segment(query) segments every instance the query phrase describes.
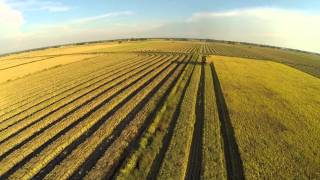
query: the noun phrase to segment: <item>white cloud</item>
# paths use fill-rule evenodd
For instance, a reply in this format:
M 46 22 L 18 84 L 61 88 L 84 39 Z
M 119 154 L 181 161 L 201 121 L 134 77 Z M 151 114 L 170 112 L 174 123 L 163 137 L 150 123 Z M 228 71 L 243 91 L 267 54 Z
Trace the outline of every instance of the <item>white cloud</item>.
M 219 12 L 207 12 L 195 13 L 186 21 L 185 26 L 196 26 L 197 28 L 201 27 L 201 36 L 219 39 L 252 42 L 287 47 L 319 52 L 320 52 L 320 14 L 310 14 L 305 12 L 294 10 L 288 10 L 276 8 L 254 8 L 250 9 L 243 9 Z M 204 27 L 200 24 L 205 24 L 205 27 Z M 194 27 L 190 29 L 196 30 Z
M 320 14 L 310 14 L 301 11 L 280 9 L 276 8 L 253 8 L 249 9 L 244 9 L 216 12 L 200 12 L 191 15 L 183 21 L 177 22 L 170 22 L 170 19 L 163 23 L 148 21 L 142 21 L 130 19 L 133 12 L 129 11 L 111 12 L 95 16 L 87 17 L 61 22 L 57 24 L 43 24 L 32 27 L 30 31 L 21 33 L 12 38 L 8 38 L 0 37 L 0 53 L 9 51 L 40 47 L 52 45 L 76 42 L 89 41 L 119 38 L 142 37 L 186 37 L 207 38 L 258 43 L 293 48 L 310 51 L 320 52 Z M 0 33 L 3 25 L 10 29 L 14 26 L 17 31 L 23 22 L 23 18 L 20 12 L 7 6 L 4 8 L 0 5 Z M 12 17 L 2 15 L 3 11 L 7 14 L 11 14 Z M 16 22 L 10 27 L 7 25 L 11 22 Z M 1 23 L 3 17 L 7 18 L 4 23 Z M 9 42 L 4 46 L 1 44 L 5 42 Z M 123 16 L 127 18 L 119 20 Z M 105 21 L 107 19 L 111 21 Z M 11 19 L 16 18 L 16 20 Z
M 21 12 L 11 7 L 3 1 L 0 1 L 0 34 L 3 36 L 8 37 L 13 36 L 19 33 L 20 33 L 20 29 L 24 22 L 24 20 L 23 16 Z
M 99 20 L 112 17 L 125 16 L 131 15 L 134 13 L 130 11 L 120 11 L 118 12 L 113 12 L 107 13 L 100 15 L 96 16 L 88 17 L 77 19 L 72 21 L 71 23 L 87 23 L 93 21 Z
M 18 9 L 22 11 L 39 11 L 58 12 L 62 12 L 69 11 L 71 8 L 69 6 L 65 5 L 60 2 L 53 1 L 37 0 L 12 0 L 8 1 L 8 3 L 11 6 Z
M 89 41 L 93 41 L 107 39 L 122 38 L 131 37 L 137 34 L 145 29 L 142 24 L 133 23 L 129 22 L 124 23 L 115 23 L 117 19 L 116 18 L 126 17 L 135 14 L 131 11 L 118 11 L 116 12 L 112 12 L 101 14 L 96 16 L 92 16 L 80 18 L 69 20 L 55 24 L 39 24 L 31 27 L 26 31 L 20 34 L 16 34 L 16 36 L 12 38 L 8 38 L 0 37 L 0 53 L 16 51 L 25 49 L 36 48 L 55 45 L 62 44 L 78 42 Z M 2 43 L 8 46 L 1 46 Z M 103 20 L 103 23 L 98 22 Z M 108 19 L 109 21 L 104 21 Z M 150 25 L 149 27 L 154 27 Z

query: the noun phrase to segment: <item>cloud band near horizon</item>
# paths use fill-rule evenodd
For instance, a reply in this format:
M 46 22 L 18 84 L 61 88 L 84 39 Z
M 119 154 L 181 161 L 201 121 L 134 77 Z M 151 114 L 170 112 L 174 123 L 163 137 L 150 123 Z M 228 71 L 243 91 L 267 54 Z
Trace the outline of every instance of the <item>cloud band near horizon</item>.
M 0 32 L 2 35 L 0 38 L 0 54 L 9 52 L 54 45 L 78 42 L 120 38 L 143 37 L 175 37 L 198 38 L 207 38 L 236 41 L 264 44 L 297 49 L 315 52 L 320 52 L 320 14 L 311 14 L 303 11 L 274 8 L 257 7 L 253 8 L 228 10 L 216 12 L 201 12 L 190 14 L 190 16 L 178 21 L 173 21 L 165 19 L 160 22 L 149 20 L 137 20 L 135 12 L 129 11 L 108 12 L 103 14 L 75 19 L 70 21 L 53 24 L 39 24 L 31 28 L 27 31 L 22 30 L 25 22 L 23 13 L 0 0 Z

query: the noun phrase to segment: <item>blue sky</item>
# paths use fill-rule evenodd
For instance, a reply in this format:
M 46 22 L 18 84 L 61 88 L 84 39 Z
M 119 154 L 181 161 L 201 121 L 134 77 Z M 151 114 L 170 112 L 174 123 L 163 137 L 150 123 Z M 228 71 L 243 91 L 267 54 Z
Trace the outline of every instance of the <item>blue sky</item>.
M 88 1 L 82 0 L 0 0 L 0 53 L 65 43 L 107 39 L 137 37 L 168 37 L 172 36 L 181 37 L 209 38 L 253 42 L 320 52 L 320 39 L 319 35 L 320 29 L 320 1 L 316 0 L 303 1 L 295 0 L 189 0 L 95 0 Z

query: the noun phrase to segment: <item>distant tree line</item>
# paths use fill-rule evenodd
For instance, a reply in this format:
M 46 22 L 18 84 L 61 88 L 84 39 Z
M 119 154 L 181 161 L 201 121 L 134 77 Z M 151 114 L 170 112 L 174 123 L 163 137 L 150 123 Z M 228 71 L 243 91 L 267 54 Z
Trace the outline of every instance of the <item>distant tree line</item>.
M 295 49 L 280 47 L 273 46 L 269 45 L 258 44 L 245 42 L 241 42 L 222 40 L 211 39 L 185 38 L 174 38 L 170 37 L 172 38 L 133 38 L 121 39 L 105 40 L 93 41 L 85 42 L 71 43 L 59 45 L 50 46 L 20 51 L 2 54 L 0 57 L 1 57 L 13 54 L 29 52 L 34 51 L 47 49 L 52 48 L 59 48 L 64 46 L 77 45 L 84 45 L 98 43 L 114 42 L 118 42 L 119 44 L 123 42 L 127 42 L 134 41 L 132 42 L 138 41 L 157 40 L 181 41 L 193 41 L 212 42 L 217 42 L 231 44 L 235 45 L 237 44 L 241 44 L 251 46 L 264 47 L 276 49 L 280 49 L 310 54 L 320 55 L 320 53 L 311 52 Z

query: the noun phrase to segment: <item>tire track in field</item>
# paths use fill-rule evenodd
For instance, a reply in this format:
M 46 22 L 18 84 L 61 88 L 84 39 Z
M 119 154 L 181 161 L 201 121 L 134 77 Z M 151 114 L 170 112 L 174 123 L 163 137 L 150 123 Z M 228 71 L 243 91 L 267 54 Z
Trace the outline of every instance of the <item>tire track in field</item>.
M 165 68 L 160 71 L 155 75 L 149 79 L 142 85 L 133 92 L 126 97 L 126 98 L 114 107 L 111 111 L 106 114 L 101 118 L 91 127 L 76 140 L 70 144 L 58 155 L 52 160 L 36 174 L 33 178 L 38 179 L 43 179 L 47 173 L 48 174 L 51 170 L 53 170 L 55 166 L 61 162 L 76 148 L 88 138 L 97 130 L 98 130 L 100 126 L 104 124 L 104 122 L 108 120 L 113 114 L 129 101 L 137 94 L 155 79 L 165 72 L 169 67 L 173 65 L 173 60 L 172 62 L 168 64 Z M 159 86 L 158 88 L 157 86 L 150 91 L 153 92 L 153 93 L 148 93 L 146 97 L 144 97 L 146 101 L 151 98 L 153 94 L 154 92 L 158 90 Z M 137 109 L 129 114 L 129 118 L 128 116 L 127 119 L 133 118 L 133 117 L 137 112 L 138 114 L 139 106 L 137 106 Z M 101 153 L 105 152 L 98 148 L 104 148 L 100 144 L 100 147 L 98 146 L 96 150 L 97 151 L 99 151 L 99 154 L 93 154 L 95 156 L 100 157 Z M 172 70 L 170 71 L 169 75 L 176 70 L 177 66 Z M 120 123 L 121 127 L 122 126 L 126 125 L 124 123 Z M 105 141 L 102 145 L 103 145 L 109 141 Z M 139 105 L 143 106 L 143 103 Z M 155 67 L 155 68 L 159 68 L 160 66 L 159 67 Z
M 157 104 L 156 108 L 152 110 L 133 139 L 123 151 L 120 156 L 118 163 L 113 165 L 111 172 L 110 171 L 104 179 L 112 179 L 114 175 L 117 168 L 120 167 L 126 156 L 134 147 L 145 130 L 151 123 L 159 109 L 161 108 L 165 101 L 168 95 L 181 75 L 185 69 L 186 65 L 179 62 L 177 66 L 169 73 L 166 76 L 140 103 L 130 112 L 126 118 L 122 120 L 120 124 L 115 128 L 109 138 L 105 139 L 101 145 L 97 147 L 94 153 L 92 153 L 90 157 L 86 160 L 84 164 L 79 167 L 69 178 L 72 179 L 82 179 L 86 175 L 84 172 L 89 172 L 103 155 L 103 154 L 116 139 L 120 136 L 122 132 L 138 113 L 142 110 L 144 106 L 162 86 L 178 68 L 178 66 L 183 65 L 183 67 L 180 71 L 176 78 L 175 78 Z M 82 172 L 84 173 L 78 173 Z
M 23 110 L 5 119 L 0 122 L 1 124 L 8 120 L 17 116 L 28 110 L 41 104 L 46 102 L 46 101 L 56 97 L 74 89 L 75 87 L 80 86 L 89 82 L 95 79 L 106 75 L 111 73 L 112 71 L 112 69 L 110 69 L 102 74 L 95 77 L 93 77 L 83 82 L 80 81 L 80 84 L 75 84 L 71 87 L 67 89 L 66 89 L 59 93 L 49 97 Z M 130 68 L 132 64 L 136 65 L 135 64 L 140 62 L 147 58 L 147 57 L 141 59 L 129 64 L 128 66 L 121 70 L 126 70 Z M 5 114 L 1 115 L 1 117 L 5 116 L 6 114 L 11 112 L 24 106 L 29 103 L 26 103 L 10 111 Z M 67 96 L 54 102 L 53 103 L 57 102 L 68 97 L 69 95 Z M 120 70 L 117 72 L 113 72 L 116 74 L 117 74 L 121 72 Z M 83 89 L 83 88 L 80 89 L 75 92 L 75 93 Z M 102 80 L 100 80 L 94 83 L 98 83 Z M 47 95 L 45 93 L 43 97 Z M 48 105 L 48 106 L 52 104 L 52 103 Z M 61 87 L 64 88 L 64 87 L 65 86 Z M 33 102 L 29 102 L 31 103 Z M 2 129 L 1 130 L 2 132 Z
M 181 109 L 181 105 L 183 101 L 184 97 L 186 93 L 187 88 L 189 85 L 191 81 L 191 78 L 193 74 L 195 67 L 195 65 L 193 65 L 193 68 L 189 76 L 186 84 L 183 90 L 182 96 L 180 98 L 176 109 L 170 122 L 168 131 L 166 135 L 165 135 L 163 139 L 161 148 L 159 152 L 156 157 L 152 163 L 150 170 L 148 173 L 147 179 L 156 179 L 157 175 L 158 174 L 162 163 L 166 152 L 170 144 L 171 139 L 174 132 L 176 125 Z
M 34 60 L 34 61 L 27 62 L 20 64 L 8 67 L 2 68 L 1 67 L 0 71 L 9 69 L 21 66 L 28 64 L 29 64 L 37 62 L 43 61 L 54 58 L 55 57 L 49 57 L 42 59 L 38 60 Z
M 122 92 L 129 88 L 152 72 L 152 68 L 151 70 L 147 72 L 147 73 L 131 83 L 114 94 L 110 97 L 106 99 L 101 103 L 92 109 L 83 116 L 77 120 L 61 131 L 45 143 L 40 146 L 37 148 L 31 153 L 25 156 L 20 162 L 16 164 L 9 170 L 3 174 L 1 178 L 2 178 L 6 179 L 30 160 L 38 154 L 45 148 L 49 145 L 68 131 L 70 130 L 82 121 L 88 117 L 108 102 L 113 99 Z M 112 116 L 115 112 L 118 109 L 134 96 L 137 93 L 146 86 L 154 79 L 171 66 L 173 62 L 172 62 L 167 65 L 159 72 L 138 88 L 139 91 L 135 91 L 126 97 L 123 101 L 116 105 L 108 115 L 108 117 Z M 101 126 L 100 125 L 104 123 L 105 118 L 101 118 L 98 122 L 93 125 L 88 131 L 80 136 L 77 140 L 73 142 L 68 146 L 67 150 L 70 151 L 75 147 L 73 146 L 77 146 L 87 138 L 89 134 L 91 134 L 97 129 Z M 167 62 L 164 62 L 154 68 L 158 68 L 165 64 Z M 52 163 L 55 163 L 57 159 L 53 159 Z M 63 152 L 59 154 L 63 156 L 64 150 Z
M 82 104 L 75 108 L 70 111 L 63 116 L 59 118 L 47 126 L 34 133 L 34 134 L 15 146 L 11 149 L 2 155 L 0 157 L 0 161 L 8 155 L 30 141 L 34 138 L 42 133 L 48 129 L 61 121 L 66 117 L 73 113 L 79 109 L 83 106 L 87 104 L 96 99 L 111 89 L 123 83 L 129 79 L 130 78 L 127 78 L 117 83 L 110 87 L 93 97 L 89 99 Z M 140 65 L 131 70 L 135 70 L 138 69 L 147 64 L 151 63 L 151 64 L 152 65 L 148 65 L 142 69 L 133 74 L 132 75 L 131 77 L 136 75 L 147 69 L 151 67 L 158 62 L 156 62 L 152 63 L 152 61 L 151 62 Z M 135 83 L 139 80 L 143 78 L 143 76 L 130 84 L 126 86 L 120 90 L 121 92 L 130 87 L 130 85 L 131 85 Z M 96 88 L 89 92 L 88 93 L 92 92 L 100 88 L 105 85 L 119 77 L 116 77 L 100 86 Z M 4 142 L 10 138 L 7 138 L 1 142 L 0 145 Z M 145 73 L 146 74 L 147 74 L 151 72 L 151 70 Z M 23 129 L 24 130 L 30 126 L 27 126 L 27 127 Z M 164 63 L 162 63 L 158 66 L 160 66 Z M 17 133 L 17 134 L 21 132 L 22 130 Z M 13 135 L 12 134 L 12 137 L 10 136 L 12 139 Z M 84 96 L 87 94 L 83 95 Z M 83 96 L 79 97 L 80 98 Z
M 138 56 L 135 57 L 131 57 L 131 58 L 124 59 L 124 62 L 116 64 L 112 64 L 112 65 L 107 64 L 104 66 L 100 68 L 99 68 L 93 72 L 89 72 L 89 73 L 77 78 L 72 79 L 71 81 L 75 81 L 73 82 L 73 86 L 78 85 L 82 85 L 80 84 L 75 84 L 81 82 L 82 78 L 84 79 L 88 76 L 97 76 L 93 78 L 90 79 L 92 79 L 100 77 L 99 75 L 95 75 L 99 73 L 96 73 L 103 70 L 106 68 L 108 69 L 114 67 L 112 66 L 117 66 L 120 64 L 129 64 L 130 60 L 137 59 L 140 57 Z M 38 100 L 34 97 L 41 98 L 47 96 L 47 94 L 41 91 L 37 91 L 40 87 L 35 87 L 37 88 L 28 89 L 31 91 L 30 94 L 27 94 L 24 96 L 28 97 L 33 96 L 34 98 L 34 100 L 30 101 L 28 101 L 12 110 L 8 111 L 0 116 L 0 118 L 4 116 L 7 113 L 9 113 L 22 107 L 33 102 L 33 101 Z M 57 89 L 58 91 L 64 88 L 66 87 L 64 86 L 71 86 L 68 84 L 62 83 L 58 89 Z M 25 101 L 25 99 L 21 99 L 23 100 L 18 100 L 18 101 L 12 104 L 10 104 L 10 106 L 14 106 L 20 103 Z M 10 107 L 5 107 L 1 109 L 0 110 L 0 111 L 4 111 Z M 51 89 L 46 89 L 45 92 L 49 91 Z M 6 106 L 6 104 L 4 104 L 0 106 Z M 148 56 L 144 57 L 142 58 L 148 58 Z M 105 73 L 109 72 L 110 71 L 106 71 Z M 135 61 L 132 63 L 131 63 L 132 65 Z M 36 91 L 36 92 L 32 92 L 32 91 Z M 97 55 L 96 57 L 98 57 Z M 43 93 L 45 94 L 42 94 Z M 40 97 L 37 97 L 38 96 Z
M 202 153 L 203 143 L 202 139 L 203 135 L 203 131 L 204 111 L 204 103 L 205 75 L 204 62 L 202 62 L 201 67 L 201 74 L 198 91 L 197 93 L 196 112 L 196 121 L 194 127 L 193 133 L 193 137 L 190 151 L 187 170 L 186 174 L 185 179 L 191 180 L 196 180 L 201 179 L 202 167 L 202 158 L 203 160 Z
M 216 102 L 219 114 L 219 116 L 221 127 L 221 133 L 223 138 L 224 146 L 224 152 L 226 164 L 227 174 L 227 178 L 231 180 L 242 180 L 246 178 L 244 176 L 243 165 L 238 147 L 235 137 L 233 128 L 230 119 L 229 114 L 225 100 L 223 94 L 219 79 L 213 63 L 211 63 L 210 66 L 213 79 L 215 95 L 216 97 Z

